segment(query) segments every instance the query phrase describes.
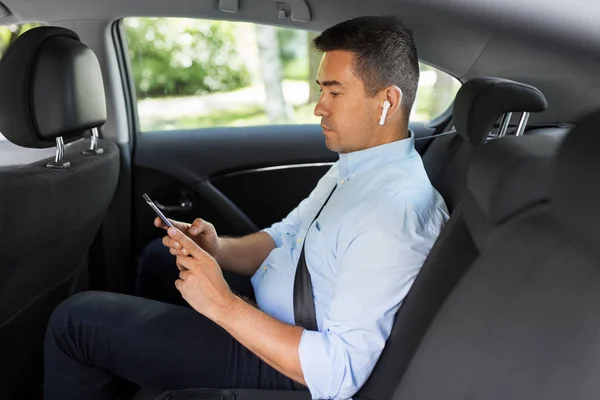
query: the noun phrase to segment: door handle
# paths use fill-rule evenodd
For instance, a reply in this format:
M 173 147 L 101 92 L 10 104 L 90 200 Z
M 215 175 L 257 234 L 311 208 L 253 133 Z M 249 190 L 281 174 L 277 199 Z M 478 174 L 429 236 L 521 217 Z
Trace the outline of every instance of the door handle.
M 175 205 L 165 205 L 157 201 L 154 201 L 155 205 L 162 211 L 167 213 L 172 212 L 185 212 L 189 211 L 193 209 L 193 202 L 190 200 L 185 200 L 180 203 L 181 204 Z

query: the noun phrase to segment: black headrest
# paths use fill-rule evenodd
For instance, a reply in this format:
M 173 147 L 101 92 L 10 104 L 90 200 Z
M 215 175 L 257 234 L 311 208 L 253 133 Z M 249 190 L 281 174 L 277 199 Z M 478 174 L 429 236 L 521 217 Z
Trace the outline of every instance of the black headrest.
M 501 223 L 517 213 L 533 205 L 550 200 L 551 194 L 552 167 L 562 138 L 547 136 L 507 136 L 487 143 L 476 151 L 469 170 L 467 186 L 470 192 L 491 223 L 496 224 Z
M 106 122 L 106 104 L 101 69 L 97 58 L 93 51 L 79 41 L 79 37 L 72 31 L 57 27 L 38 27 L 24 33 L 11 45 L 0 62 L 0 131 L 8 140 L 20 146 L 32 148 L 43 148 L 55 146 L 55 138 L 62 136 L 67 143 L 80 138 L 86 130 L 100 126 Z
M 543 94 L 533 86 L 505 79 L 489 77 L 480 77 L 469 80 L 461 87 L 456 96 L 453 110 L 455 127 L 464 140 L 476 148 L 484 143 L 495 122 L 504 114 L 510 112 L 540 112 L 545 110 L 548 104 Z
M 600 111 L 589 115 L 580 121 L 565 139 L 557 157 L 555 176 L 553 184 L 553 208 L 558 219 L 580 238 L 596 246 L 600 245 L 600 211 Z

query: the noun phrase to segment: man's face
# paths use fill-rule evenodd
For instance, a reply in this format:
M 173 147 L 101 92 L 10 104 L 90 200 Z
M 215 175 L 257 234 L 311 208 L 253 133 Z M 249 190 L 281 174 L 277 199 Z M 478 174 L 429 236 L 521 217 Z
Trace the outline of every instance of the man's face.
M 314 112 L 317 117 L 321 117 L 321 124 L 326 140 L 326 145 L 330 150 L 340 153 L 347 153 L 371 147 L 371 142 L 375 139 L 381 107 L 377 98 L 372 98 L 367 95 L 363 82 L 356 77 L 352 70 L 355 55 L 347 51 L 331 51 L 324 54 L 318 71 L 317 82 L 321 86 L 322 93 Z

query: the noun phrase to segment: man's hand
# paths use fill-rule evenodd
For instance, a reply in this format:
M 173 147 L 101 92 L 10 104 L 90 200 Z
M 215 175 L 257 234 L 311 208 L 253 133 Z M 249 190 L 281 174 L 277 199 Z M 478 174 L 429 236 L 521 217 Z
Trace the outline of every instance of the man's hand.
M 166 232 L 170 235 L 163 240 L 174 241 L 181 246 L 181 254 L 177 255 L 176 264 L 180 271 L 179 278 L 175 283 L 183 298 L 197 311 L 215 322 L 231 309 L 233 302 L 236 298 L 230 289 L 224 278 L 220 267 L 214 258 L 180 230 L 175 228 L 171 228 Z
M 193 239 L 194 243 L 203 249 L 215 259 L 218 257 L 219 243 L 219 238 L 215 229 L 212 224 L 197 217 L 191 224 L 169 219 L 176 229 L 184 233 L 189 237 Z M 170 249 L 171 254 L 176 255 L 190 255 L 184 251 L 180 243 L 166 236 L 163 240 L 163 244 Z M 166 230 L 168 228 L 159 217 L 156 217 L 154 221 L 155 226 Z
M 174 283 L 185 300 L 197 311 L 227 330 L 233 337 L 267 363 L 285 375 L 301 383 L 306 385 L 299 358 L 299 346 L 303 331 L 301 327 L 287 325 L 250 305 L 233 294 L 223 277 L 220 267 L 215 259 L 177 228 L 169 228 L 167 238 L 180 244 L 182 253 L 190 256 L 178 255 L 176 261 L 181 277 Z

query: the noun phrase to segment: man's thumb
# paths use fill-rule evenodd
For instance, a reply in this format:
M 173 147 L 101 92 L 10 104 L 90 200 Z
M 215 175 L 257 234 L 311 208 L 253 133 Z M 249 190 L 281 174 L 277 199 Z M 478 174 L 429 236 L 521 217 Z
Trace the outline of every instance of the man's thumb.
M 203 221 L 200 219 L 198 218 L 194 220 L 188 231 L 190 234 L 194 236 L 200 233 L 202 229 L 203 225 Z

